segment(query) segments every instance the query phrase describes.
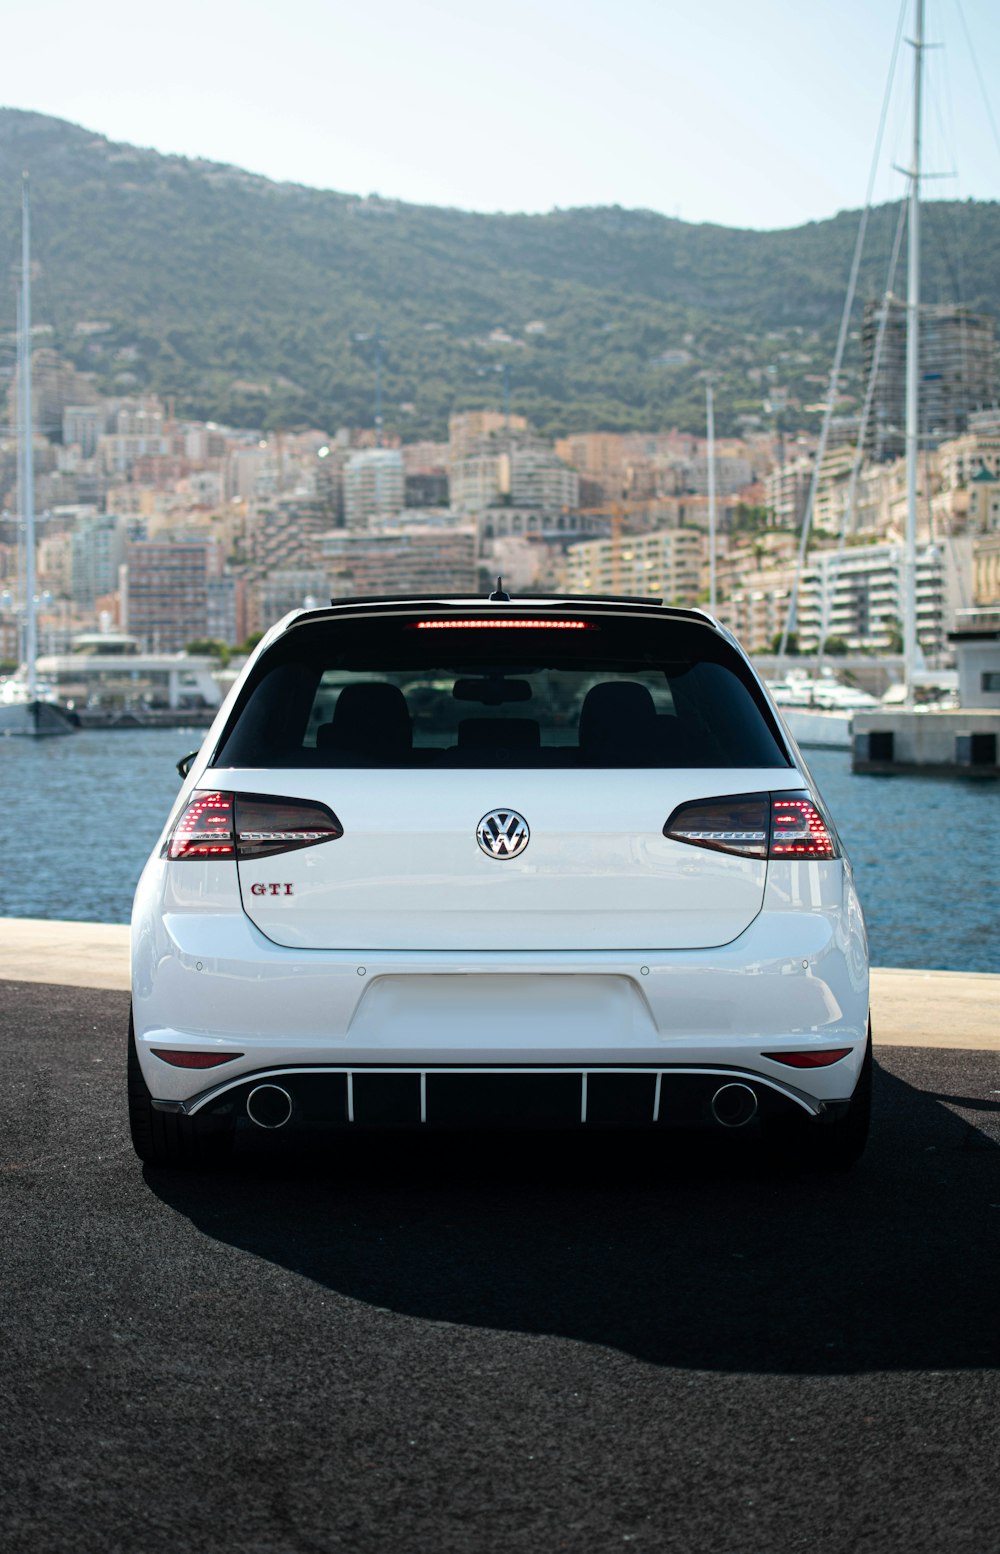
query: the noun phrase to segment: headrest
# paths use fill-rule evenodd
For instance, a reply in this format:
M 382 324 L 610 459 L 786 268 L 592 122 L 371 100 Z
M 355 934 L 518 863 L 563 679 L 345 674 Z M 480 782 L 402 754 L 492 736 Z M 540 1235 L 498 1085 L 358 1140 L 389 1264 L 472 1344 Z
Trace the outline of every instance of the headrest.
M 317 747 L 326 750 L 342 750 L 365 754 L 380 759 L 391 759 L 410 751 L 412 744 L 412 731 L 409 711 L 404 695 L 398 687 L 385 682 L 365 682 L 346 685 L 340 692 L 334 710 L 332 722 L 317 729 Z
M 579 741 L 581 752 L 593 759 L 600 757 L 615 765 L 630 763 L 637 758 L 648 761 L 657 745 L 657 723 L 655 707 L 649 690 L 639 683 L 627 681 L 608 681 L 595 686 L 588 692 L 581 709 L 579 727 Z

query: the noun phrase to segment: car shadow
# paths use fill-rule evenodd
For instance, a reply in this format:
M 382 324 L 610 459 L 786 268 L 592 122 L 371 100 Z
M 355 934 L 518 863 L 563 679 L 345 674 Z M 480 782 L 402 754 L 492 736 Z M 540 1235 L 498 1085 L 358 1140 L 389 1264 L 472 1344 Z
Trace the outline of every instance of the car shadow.
M 369 1137 L 332 1141 L 322 1154 L 284 1151 L 244 1158 L 218 1176 L 145 1170 L 149 1189 L 203 1232 L 356 1300 L 432 1322 L 545 1334 L 617 1348 L 652 1364 L 712 1371 L 805 1374 L 982 1367 L 999 1361 L 1000 1148 L 977 1112 L 975 1122 L 954 1108 L 984 1103 L 925 1093 L 877 1064 L 874 1134 L 862 1163 L 845 1176 L 778 1175 L 756 1148 L 726 1136 L 663 1138 L 478 1136 Z

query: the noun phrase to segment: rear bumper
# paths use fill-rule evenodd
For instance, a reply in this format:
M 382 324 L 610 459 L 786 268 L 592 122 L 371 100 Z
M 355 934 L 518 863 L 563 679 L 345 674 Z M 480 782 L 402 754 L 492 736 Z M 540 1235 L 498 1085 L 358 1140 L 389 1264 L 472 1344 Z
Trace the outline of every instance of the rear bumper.
M 868 973 L 863 921 L 849 877 L 833 865 L 771 865 L 764 910 L 731 944 L 710 949 L 635 953 L 602 950 L 490 952 L 325 951 L 292 949 L 274 945 L 244 916 L 231 872 L 219 864 L 217 882 L 199 870 L 199 889 L 184 901 L 166 892 L 160 866 L 153 864 L 141 884 L 133 920 L 133 1006 L 139 1063 L 153 1098 L 166 1103 L 196 1103 L 208 1090 L 275 1070 L 382 1071 L 569 1069 L 580 1075 L 603 1069 L 639 1069 L 658 1074 L 696 1069 L 751 1074 L 783 1092 L 795 1091 L 819 1107 L 841 1102 L 852 1095 L 864 1053 L 868 1018 Z M 172 1067 L 152 1054 L 154 1047 L 240 1053 L 239 1058 L 207 1073 Z M 847 1046 L 850 1055 L 829 1067 L 793 1071 L 766 1053 Z
M 820 1120 L 836 1115 L 847 1101 L 822 1103 L 789 1083 L 780 1083 L 747 1070 L 688 1066 L 650 1067 L 476 1067 L 277 1067 L 214 1083 L 186 1101 L 156 1100 L 153 1108 L 190 1117 L 227 1119 L 234 1124 L 254 1123 L 262 1132 L 305 1134 L 316 1131 L 561 1128 L 588 1132 L 604 1128 L 665 1129 L 715 1126 L 733 1131 L 795 1113 Z

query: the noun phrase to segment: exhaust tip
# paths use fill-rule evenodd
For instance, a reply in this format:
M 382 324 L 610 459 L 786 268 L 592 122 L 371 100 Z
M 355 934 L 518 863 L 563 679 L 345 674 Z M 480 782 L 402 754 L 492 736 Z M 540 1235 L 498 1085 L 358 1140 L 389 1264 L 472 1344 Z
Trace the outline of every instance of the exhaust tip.
M 758 1107 L 758 1100 L 755 1090 L 748 1085 L 740 1083 L 730 1083 L 721 1087 L 713 1096 L 711 1102 L 711 1110 L 714 1118 L 721 1126 L 729 1128 L 739 1128 L 749 1123 L 755 1117 Z
M 292 1114 L 292 1099 L 288 1092 L 281 1087 L 273 1084 L 262 1084 L 253 1089 L 247 1097 L 246 1110 L 249 1117 L 259 1127 L 272 1130 L 281 1128 L 288 1122 Z

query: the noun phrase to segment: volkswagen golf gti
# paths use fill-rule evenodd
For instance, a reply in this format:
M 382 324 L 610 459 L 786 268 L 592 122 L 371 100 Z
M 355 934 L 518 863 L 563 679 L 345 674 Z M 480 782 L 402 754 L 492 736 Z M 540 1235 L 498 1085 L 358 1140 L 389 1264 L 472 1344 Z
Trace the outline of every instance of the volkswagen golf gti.
M 448 596 L 345 600 L 285 617 L 252 654 L 189 769 L 172 813 L 138 884 L 133 916 L 128 1095 L 133 1143 L 148 1164 L 210 1166 L 252 1136 L 324 1140 L 371 1129 L 745 1130 L 788 1161 L 844 1169 L 862 1154 L 869 1124 L 871 1065 L 866 931 L 849 863 L 817 787 L 747 657 L 729 632 L 704 613 L 628 598 L 509 597 L 500 590 L 488 599 Z

